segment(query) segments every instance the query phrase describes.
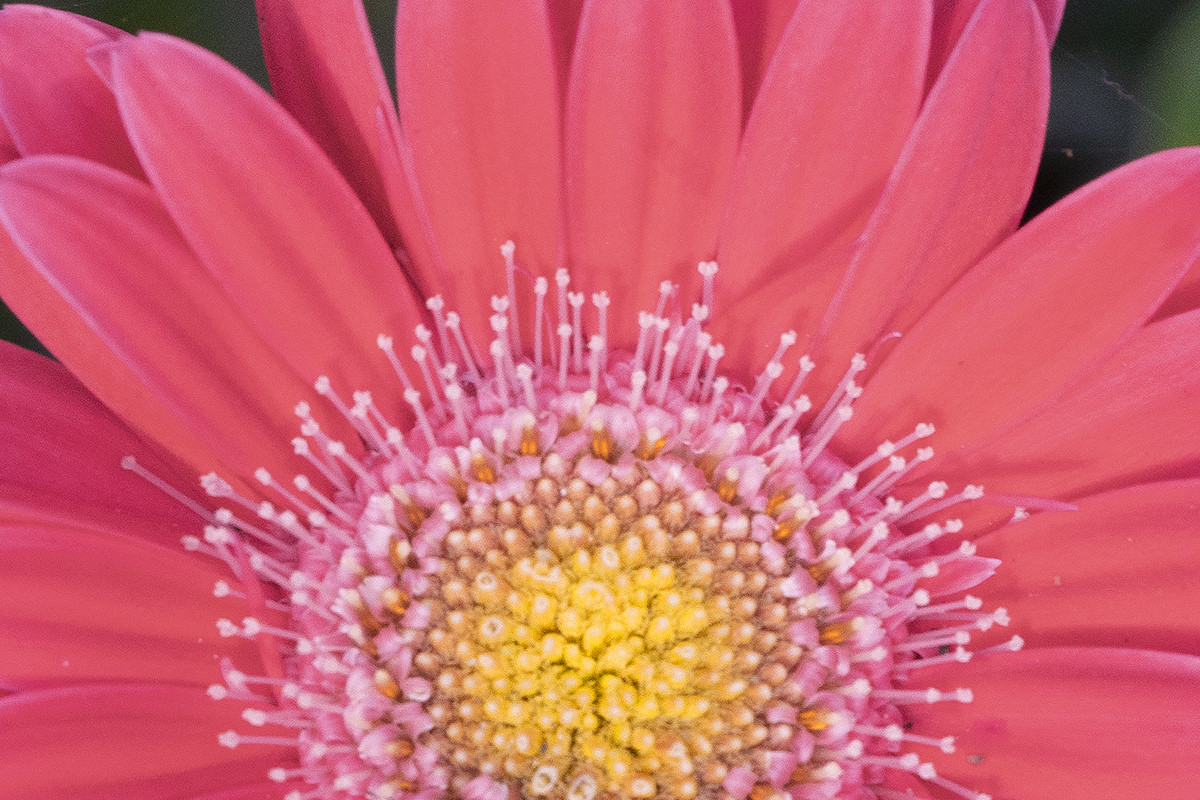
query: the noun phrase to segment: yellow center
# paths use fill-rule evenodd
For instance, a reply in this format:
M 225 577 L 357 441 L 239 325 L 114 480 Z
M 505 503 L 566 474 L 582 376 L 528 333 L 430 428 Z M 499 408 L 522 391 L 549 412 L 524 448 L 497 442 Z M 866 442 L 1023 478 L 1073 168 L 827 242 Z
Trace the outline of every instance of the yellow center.
M 623 798 L 665 796 L 687 799 L 715 790 L 733 766 L 760 767 L 754 760 L 769 732 L 761 713 L 800 655 L 782 634 L 788 616 L 776 586 L 778 579 L 760 570 L 757 543 L 720 541 L 720 520 L 694 514 L 677 498 L 664 498 L 656 483 L 645 479 L 632 493 L 610 480 L 595 489 L 576 478 L 563 488 L 544 479 L 537 487 L 540 500 L 524 505 L 506 501 L 482 514 L 484 524 L 448 534 L 438 602 L 427 638 L 431 650 L 416 662 L 435 684 L 430 709 L 443 734 L 432 744 L 462 770 L 521 781 L 526 793 L 587 800 L 601 791 Z

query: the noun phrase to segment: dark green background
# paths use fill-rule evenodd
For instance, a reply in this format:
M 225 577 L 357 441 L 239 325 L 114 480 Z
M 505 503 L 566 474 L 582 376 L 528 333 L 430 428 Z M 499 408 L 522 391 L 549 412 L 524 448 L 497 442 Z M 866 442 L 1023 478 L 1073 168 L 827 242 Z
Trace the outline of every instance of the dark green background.
M 1053 53 L 1052 101 L 1049 128 L 1041 169 L 1029 209 L 1031 215 L 1082 184 L 1138 156 L 1172 146 L 1200 143 L 1200 0 L 1068 0 L 1063 27 Z M 265 85 L 265 69 L 258 44 L 253 0 L 62 0 L 39 3 L 100 19 L 127 30 L 161 30 L 181 36 L 216 51 Z M 396 0 L 365 0 L 387 74 L 391 75 Z M 1 305 L 0 337 L 36 348 L 36 342 Z

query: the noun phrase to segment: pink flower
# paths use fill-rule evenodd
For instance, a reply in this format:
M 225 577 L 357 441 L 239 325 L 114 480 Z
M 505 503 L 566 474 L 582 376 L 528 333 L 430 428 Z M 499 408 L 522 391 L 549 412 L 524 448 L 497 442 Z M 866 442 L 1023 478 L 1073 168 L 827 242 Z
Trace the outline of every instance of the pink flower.
M 1200 552 L 1197 530 L 1200 150 L 1160 152 L 1096 181 L 1018 229 L 1044 135 L 1049 49 L 1061 1 L 838 2 L 400 2 L 396 112 L 357 3 L 258 0 L 275 101 L 213 55 L 162 34 L 130 36 L 81 17 L 24 5 L 0 10 L 0 291 L 61 363 L 0 346 L 0 798 L 199 800 L 618 798 L 1145 800 L 1187 796 L 1200 769 Z

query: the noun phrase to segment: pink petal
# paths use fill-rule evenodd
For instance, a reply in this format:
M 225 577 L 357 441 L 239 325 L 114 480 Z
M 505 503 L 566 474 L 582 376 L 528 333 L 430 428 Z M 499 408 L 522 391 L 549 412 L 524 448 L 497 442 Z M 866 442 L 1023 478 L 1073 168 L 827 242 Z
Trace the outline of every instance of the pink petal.
M 406 0 L 399 5 L 396 40 L 398 100 L 404 135 L 412 149 L 416 176 L 450 280 L 440 275 L 422 277 L 422 283 L 446 288 L 447 300 L 473 330 L 477 343 L 491 340 L 489 296 L 506 294 L 505 268 L 499 249 L 507 239 L 516 243 L 516 262 L 535 275 L 550 275 L 561 260 L 560 137 L 560 106 L 546 6 L 537 0 L 520 0 L 508 3 L 446 3 L 433 0 Z M 523 333 L 530 334 L 528 314 Z
M 294 749 L 275 746 L 248 745 L 231 750 L 218 745 L 218 733 L 233 728 L 245 729 L 238 704 L 213 702 L 201 689 L 143 684 L 97 685 L 28 692 L 0 699 L 0 767 L 6 796 L 26 800 L 157 800 L 198 795 L 260 782 L 269 769 L 294 758 Z
M 961 457 L 933 463 L 929 470 L 947 478 L 981 483 L 995 493 L 1052 497 L 1073 497 L 1135 482 L 1193 475 L 1200 464 L 1200 437 L 1195 426 L 1200 414 L 1200 311 L 1192 311 L 1163 320 L 1143 329 L 1083 380 L 1038 414 L 1007 431 L 1000 432 Z
M 5 301 L 26 326 L 38 330 L 41 343 L 67 366 L 81 374 L 93 373 L 103 377 L 103 385 L 93 385 L 93 390 L 103 393 L 101 399 L 110 408 L 121 409 L 127 420 L 143 431 L 154 430 L 165 448 L 182 461 L 192 465 L 194 470 L 209 470 L 218 460 L 208 445 L 187 429 L 171 410 L 145 389 L 138 377 L 97 337 L 89 326 L 36 270 L 0 224 L 0 291 Z M 54 320 L 44 325 L 40 320 Z M 112 463 L 120 463 L 118 457 Z
M 557 88 L 561 96 L 569 82 L 570 67 L 578 28 L 585 0 L 547 0 L 546 4 L 556 65 L 558 72 Z
M 295 782 L 282 784 L 274 782 L 261 782 L 191 797 L 188 800 L 287 800 L 289 793 L 298 790 L 302 792 L 312 787 L 304 782 Z
M 1179 283 L 1172 294 L 1162 305 L 1155 315 L 1155 319 L 1162 319 L 1172 315 L 1195 309 L 1200 308 L 1200 261 L 1197 261 Z
M 327 159 L 289 116 L 250 80 L 207 51 L 168 36 L 147 34 L 94 54 L 93 61 L 114 90 L 128 130 L 155 188 L 191 246 L 249 321 L 306 381 L 327 374 L 339 390 L 369 389 L 382 399 L 396 383 L 386 360 L 373 350 L 380 332 L 407 340 L 419 314 L 389 249 L 355 195 Z
M 740 132 L 739 72 L 733 22 L 728 9 L 720 0 L 678 1 L 648 4 L 637 2 L 592 2 L 585 5 L 568 98 L 566 134 L 567 202 L 572 267 L 590 290 L 609 290 L 618 301 L 609 312 L 616 341 L 628 345 L 636 336 L 636 311 L 655 307 L 661 280 L 682 282 L 686 315 L 700 282 L 695 265 L 713 257 Z
M 883 439 L 903 434 L 919 422 L 935 423 L 938 432 L 929 440 L 943 455 L 1026 414 L 1061 392 L 1078 373 L 1107 355 L 1142 325 L 1195 259 L 1200 240 L 1200 224 L 1190 207 L 1200 188 L 1200 148 L 1162 152 L 1121 168 L 1086 186 L 1031 222 L 993 252 L 945 294 L 899 343 L 870 382 L 841 438 L 857 451 L 871 450 Z
M 87 63 L 85 53 L 91 47 L 127 36 L 120 31 L 81 16 L 45 8 L 17 5 L 0 9 L 0 117 L 5 121 L 21 154 L 59 153 L 76 155 L 106 164 L 139 177 L 143 173 L 121 124 L 114 98 Z
M 158 456 L 57 363 L 7 343 L 0 343 L 0 441 L 4 441 L 4 457 L 0 461 L 0 520 L 37 522 L 97 529 L 176 546 L 182 533 L 192 533 L 199 518 L 138 476 L 120 469 L 121 458 L 132 455 L 149 469 L 184 490 L 195 483 L 179 466 Z
M 931 85 L 942 69 L 976 9 L 981 5 L 983 0 L 937 0 L 934 13 L 932 45 L 930 55 L 930 81 Z M 1066 0 L 1033 0 L 1042 19 L 1047 43 L 1053 43 L 1060 25 Z
M 1063 14 L 1067 0 L 1035 0 L 1042 17 L 1046 30 L 1048 41 L 1053 42 L 1059 31 Z
M 806 0 L 798 6 L 767 73 L 747 125 L 734 176 L 717 259 L 721 266 L 717 281 L 719 299 L 712 333 L 731 350 L 730 360 L 744 367 L 750 360 L 737 340 L 739 329 L 772 304 L 803 333 L 803 347 L 829 301 L 829 287 L 844 268 L 850 243 L 862 230 L 915 119 L 921 99 L 928 42 L 929 2 L 868 6 L 831 0 Z M 753 294 L 773 278 L 781 285 L 770 293 Z
M 1113 646 L 1182 651 L 1200 655 L 1200 619 L 1195 612 L 1200 603 L 1200 538 L 1194 534 L 1200 526 L 1200 481 L 1190 480 L 1132 487 L 1078 501 L 1079 511 L 1040 514 L 1017 525 L 1008 526 L 978 540 L 980 554 L 1001 559 L 1004 564 L 982 589 L 989 603 L 1006 607 L 1014 620 L 1011 630 L 994 630 L 992 639 L 1019 634 L 1031 645 Z
M 967 686 L 975 691 L 972 704 L 946 703 L 911 707 L 918 734 L 957 737 L 957 752 L 947 757 L 935 751 L 928 756 L 944 776 L 997 798 L 1028 800 L 1095 800 L 1100 797 L 1127 800 L 1161 800 L 1193 796 L 1200 763 L 1200 677 L 1200 658 L 1181 654 L 1119 649 L 1066 648 L 1033 650 L 978 659 L 966 665 L 927 668 L 924 675 L 943 688 Z
M 754 101 L 773 56 L 791 17 L 796 8 L 798 0 L 731 0 L 741 58 L 742 89 L 744 117 L 748 117 Z
M 1049 55 L 1036 10 L 1028 3 L 1006 4 L 992 1 L 981 6 L 927 100 L 863 236 L 863 240 L 822 322 L 818 362 L 828 388 L 837 382 L 854 352 L 867 352 L 884 332 L 907 330 L 936 299 L 980 258 L 1018 228 L 1040 160 L 1049 100 Z
M 379 155 L 384 187 L 403 240 L 403 248 L 397 251 L 397 258 L 417 296 L 433 296 L 448 282 L 445 265 L 436 242 L 431 220 L 417 184 L 410 143 L 403 137 L 398 120 L 392 111 L 379 108 L 376 114 L 378 136 L 382 143 Z
M 88 324 L 92 334 L 132 371 L 145 389 L 172 411 L 189 430 L 204 440 L 234 475 L 249 476 L 260 465 L 288 478 L 302 468 L 287 445 L 297 426 L 291 408 L 301 399 L 316 401 L 316 396 L 250 328 L 183 241 L 150 187 L 108 167 L 66 156 L 45 156 L 20 160 L 0 171 L 0 217 L 37 271 Z M 84 361 L 79 376 L 106 399 L 121 391 L 110 383 L 126 376 L 105 374 Z M 179 425 L 172 419 L 164 430 L 142 428 L 168 447 Z M 139 426 L 146 425 L 135 405 L 114 408 Z M 31 319 L 35 333 L 59 323 L 52 314 Z
M 364 203 L 387 240 L 395 247 L 401 243 L 380 172 L 389 166 L 376 126 L 377 109 L 394 117 L 394 108 L 362 4 L 324 0 L 256 0 L 261 38 L 273 96 L 284 106 L 328 155 Z
M 7 643 L 0 651 L 0 681 L 10 686 L 133 680 L 150 680 L 202 686 L 221 682 L 217 656 L 235 658 L 245 670 L 258 663 L 254 646 L 242 638 L 220 638 L 214 623 L 220 616 L 239 620 L 249 613 L 243 600 L 214 598 L 213 589 L 218 579 L 235 583 L 216 561 L 198 559 L 172 547 L 102 533 L 41 525 L 36 527 L 0 525 L 0 637 Z
M 3 121 L 2 117 L 0 117 L 0 164 L 4 164 L 16 159 L 20 156 L 12 137 Z

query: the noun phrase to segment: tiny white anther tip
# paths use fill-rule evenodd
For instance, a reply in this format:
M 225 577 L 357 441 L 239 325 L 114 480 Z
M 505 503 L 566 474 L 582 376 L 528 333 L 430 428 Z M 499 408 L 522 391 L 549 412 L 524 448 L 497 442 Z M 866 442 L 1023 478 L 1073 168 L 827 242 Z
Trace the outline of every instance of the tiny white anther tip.
M 244 710 L 241 715 L 242 719 L 252 726 L 261 727 L 265 725 L 268 718 L 266 713 L 260 709 L 253 709 L 249 708 Z

